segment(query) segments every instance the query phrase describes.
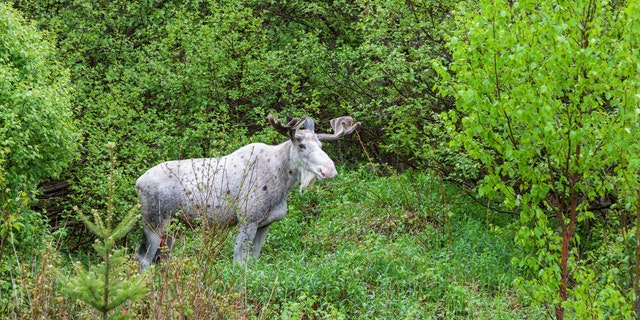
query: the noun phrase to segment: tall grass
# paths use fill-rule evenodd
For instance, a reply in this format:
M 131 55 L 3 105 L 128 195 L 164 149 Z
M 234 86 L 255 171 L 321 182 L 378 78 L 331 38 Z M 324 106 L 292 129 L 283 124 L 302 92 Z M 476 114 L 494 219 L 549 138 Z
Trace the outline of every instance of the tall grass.
M 508 217 L 491 213 L 471 202 L 457 189 L 426 173 L 410 172 L 398 174 L 362 168 L 355 170 L 342 169 L 340 178 L 318 184 L 302 195 L 290 195 L 288 217 L 272 226 L 260 259 L 240 266 L 231 260 L 236 229 L 214 230 L 201 226 L 194 229 L 178 224 L 172 226 L 177 238 L 172 255 L 163 264 L 150 268 L 152 287 L 148 297 L 124 308 L 133 318 L 176 319 L 449 319 L 453 318 L 500 319 L 535 318 L 542 315 L 536 307 L 522 304 L 512 284 L 518 273 L 510 264 L 515 249 L 512 241 L 515 230 Z M 66 314 L 78 318 L 92 316 L 81 313 L 79 305 L 59 297 L 49 318 L 57 318 L 54 314 Z M 52 283 L 69 277 L 71 269 L 62 265 L 58 272 L 49 276 Z M 25 273 L 21 279 L 38 287 L 42 282 L 32 281 L 39 271 Z M 24 303 L 35 309 L 53 304 L 32 299 Z M 17 319 L 30 319 L 32 314 L 3 313 Z M 52 300 L 59 296 L 57 287 L 52 287 Z
M 435 177 L 420 173 L 409 173 L 378 178 L 359 170 L 330 185 L 321 186 L 315 194 L 298 198 L 292 205 L 298 212 L 272 229 L 264 259 L 259 260 L 244 276 L 248 278 L 247 291 L 251 301 L 257 305 L 269 302 L 269 306 L 261 306 L 259 316 L 265 318 L 279 317 L 291 311 L 308 318 L 342 317 L 367 319 L 376 318 L 482 318 L 486 317 L 511 319 L 530 316 L 531 311 L 520 304 L 511 285 L 516 275 L 510 264 L 513 248 L 511 234 L 503 231 L 509 228 L 508 218 L 487 219 L 484 209 L 467 202 L 461 192 L 442 183 Z

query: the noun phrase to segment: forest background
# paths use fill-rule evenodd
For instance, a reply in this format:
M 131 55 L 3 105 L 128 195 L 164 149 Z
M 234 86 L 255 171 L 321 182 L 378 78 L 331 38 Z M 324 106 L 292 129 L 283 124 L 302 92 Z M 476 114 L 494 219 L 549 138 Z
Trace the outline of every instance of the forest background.
M 173 318 L 540 318 L 637 318 L 640 272 L 639 139 L 640 93 L 640 4 L 636 1 L 390 1 L 108 1 L 44 0 L 0 3 L 0 312 L 3 318 L 91 318 L 100 313 L 116 317 Z M 266 114 L 314 117 L 320 131 L 328 131 L 328 119 L 348 114 L 363 124 L 357 134 L 324 146 L 339 166 L 340 177 L 302 195 L 292 194 L 288 217 L 271 230 L 262 259 L 243 269 L 230 263 L 233 230 L 214 233 L 182 227 L 179 247 L 168 264 L 139 277 L 131 257 L 141 238 L 139 223 L 114 244 L 117 266 L 108 263 L 110 241 L 84 225 L 103 216 L 132 223 L 127 213 L 136 203 L 134 180 L 152 166 L 165 160 L 224 155 L 249 142 L 279 143 L 283 140 L 266 122 Z M 133 278 L 143 294 L 128 286 L 122 303 L 107 310 L 85 308 L 77 275 L 94 265 L 96 274 L 114 267 L 115 284 Z M 78 212 L 97 212 L 86 220 Z

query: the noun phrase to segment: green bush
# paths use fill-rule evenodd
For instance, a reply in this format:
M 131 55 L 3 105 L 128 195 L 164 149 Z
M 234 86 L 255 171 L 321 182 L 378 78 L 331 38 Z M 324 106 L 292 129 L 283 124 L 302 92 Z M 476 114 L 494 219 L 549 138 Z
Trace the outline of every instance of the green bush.
M 116 190 L 119 208 L 126 208 L 134 198 L 131 187 L 135 179 L 148 168 L 164 160 L 225 154 L 250 141 L 280 142 L 265 120 L 267 113 L 298 116 L 311 115 L 318 119 L 318 130 L 328 130 L 328 119 L 349 113 L 364 124 L 361 134 L 335 145 L 341 159 L 354 161 L 365 158 L 360 149 L 361 144 L 375 161 L 391 161 L 396 165 L 449 166 L 453 163 L 435 124 L 437 111 L 451 107 L 452 103 L 435 96 L 432 91 L 435 78 L 431 65 L 432 58 L 447 63 L 449 56 L 443 46 L 450 10 L 457 1 L 409 3 L 356 1 L 348 2 L 180 1 L 143 2 L 67 1 L 20 1 L 14 4 L 38 22 L 40 27 L 58 36 L 60 54 L 70 71 L 77 94 L 73 102 L 76 119 L 83 131 L 82 157 L 68 177 L 74 190 L 69 201 L 89 209 L 104 206 L 106 191 L 103 183 L 106 159 L 101 150 L 108 141 L 117 141 L 118 179 L 124 183 Z
M 40 213 L 29 210 L 40 183 L 47 179 L 57 177 L 76 157 L 77 137 L 71 113 L 71 89 L 68 72 L 57 61 L 56 49 L 49 35 L 39 31 L 7 3 L 0 3 L 0 267 L 0 272 L 6 272 L 6 252 L 16 252 L 20 254 L 36 254 L 41 243 L 40 236 L 48 231 Z M 14 247 L 7 251 L 9 245 Z
M 445 82 L 442 87 L 456 97 L 456 110 L 443 114 L 455 145 L 478 162 L 478 168 L 486 173 L 477 189 L 478 194 L 498 202 L 505 208 L 519 213 L 521 226 L 515 241 L 528 253 L 514 260 L 515 264 L 528 272 L 519 282 L 521 289 L 539 304 L 546 304 L 559 320 L 566 316 L 582 318 L 596 314 L 607 317 L 618 311 L 626 317 L 632 317 L 631 306 L 636 298 L 640 274 L 627 270 L 629 277 L 623 282 L 612 281 L 611 273 L 597 273 L 594 265 L 583 260 L 592 250 L 610 242 L 591 242 L 590 234 L 595 230 L 617 233 L 619 229 L 605 221 L 609 219 L 627 221 L 620 228 L 633 228 L 638 204 L 638 109 L 640 82 L 637 77 L 640 60 L 631 48 L 638 48 L 640 36 L 638 2 L 603 1 L 543 3 L 535 1 L 490 1 L 468 2 L 458 8 L 456 30 L 449 41 L 454 60 L 450 67 L 440 69 Z M 603 213 L 597 211 L 611 195 L 618 200 L 613 210 Z M 630 249 L 615 265 L 626 265 L 633 253 Z M 594 223 L 603 229 L 591 228 Z

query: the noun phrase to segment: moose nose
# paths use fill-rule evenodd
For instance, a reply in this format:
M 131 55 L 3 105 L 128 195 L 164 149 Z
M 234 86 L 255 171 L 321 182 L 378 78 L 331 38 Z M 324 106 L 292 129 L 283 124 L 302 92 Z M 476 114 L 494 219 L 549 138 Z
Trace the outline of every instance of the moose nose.
M 326 166 L 327 167 L 321 169 L 320 171 L 322 178 L 322 179 L 326 179 L 335 178 L 333 177 L 337 176 L 337 171 L 334 165 L 333 164 Z

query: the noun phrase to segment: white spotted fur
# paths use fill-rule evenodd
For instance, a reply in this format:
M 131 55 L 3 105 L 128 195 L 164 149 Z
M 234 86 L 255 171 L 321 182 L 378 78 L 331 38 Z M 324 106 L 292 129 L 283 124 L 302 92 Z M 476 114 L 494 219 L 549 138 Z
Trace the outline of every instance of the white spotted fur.
M 311 118 L 290 122 L 288 126 L 283 126 L 270 115 L 269 120 L 278 131 L 289 136 L 289 140 L 274 146 L 258 143 L 249 144 L 224 157 L 218 158 L 203 158 L 163 162 L 150 169 L 137 180 L 136 187 L 139 197 L 144 227 L 144 240 L 137 254 L 141 270 L 145 270 L 159 255 L 158 248 L 165 228 L 176 214 L 183 221 L 191 223 L 203 217 L 218 227 L 239 224 L 233 257 L 235 261 L 242 263 L 247 259 L 250 249 L 254 258 L 258 258 L 271 223 L 284 219 L 287 209 L 286 199 L 289 192 L 299 183 L 301 192 L 316 179 L 329 179 L 337 175 L 334 163 L 322 149 L 320 140 L 332 140 L 343 134 L 352 132 L 360 123 L 353 125 L 350 117 L 344 117 L 347 121 L 341 124 L 344 128 L 334 128 L 335 135 L 315 134 Z M 306 129 L 299 129 L 303 124 Z

